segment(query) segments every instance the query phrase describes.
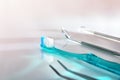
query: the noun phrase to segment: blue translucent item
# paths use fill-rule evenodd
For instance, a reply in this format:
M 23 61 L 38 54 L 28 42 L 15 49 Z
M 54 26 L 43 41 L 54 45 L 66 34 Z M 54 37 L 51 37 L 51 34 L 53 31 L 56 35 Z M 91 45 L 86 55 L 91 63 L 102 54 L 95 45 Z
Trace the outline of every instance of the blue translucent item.
M 46 51 L 47 52 L 52 53 L 56 55 L 59 55 L 64 57 L 77 59 L 82 60 L 88 63 L 98 67 L 109 71 L 118 75 L 120 75 L 120 64 L 118 64 L 118 63 L 105 60 L 91 53 L 87 53 L 83 54 L 84 53 L 81 54 L 75 53 L 64 51 L 55 47 L 47 47 L 44 42 L 44 37 L 41 37 L 41 45 L 40 45 L 42 50 Z

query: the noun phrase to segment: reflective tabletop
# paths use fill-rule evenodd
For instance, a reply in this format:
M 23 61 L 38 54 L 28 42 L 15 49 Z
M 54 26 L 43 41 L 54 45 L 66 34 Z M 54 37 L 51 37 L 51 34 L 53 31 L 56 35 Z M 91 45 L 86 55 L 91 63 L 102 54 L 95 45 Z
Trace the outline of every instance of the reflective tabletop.
M 45 30 L 41 30 L 43 31 L 40 31 L 39 37 L 19 38 L 0 39 L 0 80 L 67 80 L 63 77 L 62 77 L 55 72 L 51 67 L 51 65 L 55 69 L 62 75 L 67 77 L 72 78 L 76 80 L 87 80 L 88 78 L 83 77 L 80 75 L 76 75 L 75 73 L 82 74 L 82 75 L 87 76 L 97 79 L 104 80 L 118 80 L 120 79 L 119 75 L 117 75 L 108 71 L 99 68 L 84 62 L 85 61 L 70 59 L 62 56 L 56 55 L 54 55 L 50 53 L 44 52 L 45 51 L 41 50 L 40 43 L 40 38 L 43 35 L 51 37 L 55 39 L 55 46 L 63 50 L 79 53 L 85 53 L 90 52 L 94 53 L 99 56 L 99 55 L 104 57 L 107 61 L 108 60 L 114 61 L 119 63 L 120 61 L 120 60 L 119 56 L 114 56 L 107 51 L 85 45 L 78 44 L 70 41 L 66 40 L 63 35 L 60 31 L 50 30 L 52 31 Z M 70 70 L 66 70 L 59 62 L 59 61 L 66 67 Z

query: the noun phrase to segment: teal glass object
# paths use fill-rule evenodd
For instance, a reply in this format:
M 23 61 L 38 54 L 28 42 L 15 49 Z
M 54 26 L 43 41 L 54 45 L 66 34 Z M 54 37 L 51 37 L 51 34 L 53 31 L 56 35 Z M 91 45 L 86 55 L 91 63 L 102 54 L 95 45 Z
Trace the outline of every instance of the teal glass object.
M 120 75 L 120 64 L 118 63 L 109 61 L 101 58 L 97 56 L 92 53 L 86 53 L 82 54 L 84 53 L 78 53 L 80 54 L 76 53 L 68 52 L 57 48 L 55 47 L 47 47 L 45 43 L 44 42 L 44 37 L 41 37 L 41 44 L 40 45 L 41 49 L 47 52 L 57 55 L 63 56 L 64 57 L 78 59 L 84 61 L 95 66 L 106 70 L 116 74 L 119 75 Z

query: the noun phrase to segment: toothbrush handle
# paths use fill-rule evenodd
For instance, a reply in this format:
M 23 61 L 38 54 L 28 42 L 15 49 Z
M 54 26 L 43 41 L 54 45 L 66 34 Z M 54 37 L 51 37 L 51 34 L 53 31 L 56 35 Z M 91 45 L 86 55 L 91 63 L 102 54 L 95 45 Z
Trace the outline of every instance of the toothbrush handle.
M 93 54 L 78 54 L 65 51 L 59 49 L 52 47 L 54 48 L 49 48 L 42 45 L 43 46 L 41 46 L 43 50 L 51 53 L 55 55 L 58 55 L 66 57 L 73 58 L 73 57 L 77 59 L 82 60 L 93 65 L 101 68 L 109 71 L 116 74 L 120 75 L 120 64 L 106 60 L 103 59 Z
M 120 64 L 115 62 L 109 61 L 101 58 L 91 53 L 83 54 L 72 53 L 70 52 L 65 51 L 55 48 L 54 47 L 54 51 L 56 51 L 60 53 L 60 55 L 64 55 L 64 56 L 73 58 L 73 57 L 77 59 L 82 60 L 86 62 L 101 68 L 109 71 L 116 74 L 120 75 Z
M 61 50 L 55 48 L 54 52 L 55 51 L 56 51 L 60 53 L 60 55 L 64 55 L 64 56 L 73 58 L 73 57 L 77 59 L 82 60 L 86 62 L 101 68 L 109 71 L 116 74 L 120 75 L 120 64 L 115 62 L 109 61 L 101 58 L 91 53 L 83 54 L 81 54 L 73 53 Z
M 117 74 L 120 75 L 120 64 L 106 60 L 103 59 L 93 54 L 85 54 L 87 55 L 82 54 L 85 56 L 83 59 L 85 61 L 96 66 L 107 70 Z M 81 55 L 80 56 L 81 58 Z

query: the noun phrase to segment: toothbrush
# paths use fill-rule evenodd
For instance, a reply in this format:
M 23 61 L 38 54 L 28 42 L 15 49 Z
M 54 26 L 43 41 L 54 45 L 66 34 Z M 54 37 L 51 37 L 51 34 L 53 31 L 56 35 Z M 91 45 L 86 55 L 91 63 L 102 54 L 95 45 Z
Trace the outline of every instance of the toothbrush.
M 97 56 L 92 53 L 78 53 L 80 54 L 76 53 L 68 52 L 57 48 L 53 45 L 56 45 L 54 43 L 54 39 L 47 37 L 42 36 L 41 39 L 41 44 L 40 45 L 42 50 L 52 53 L 58 55 L 70 58 L 78 59 L 86 62 L 95 66 L 106 70 L 116 74 L 119 75 L 120 75 L 120 64 L 118 63 L 109 61 L 101 58 Z

